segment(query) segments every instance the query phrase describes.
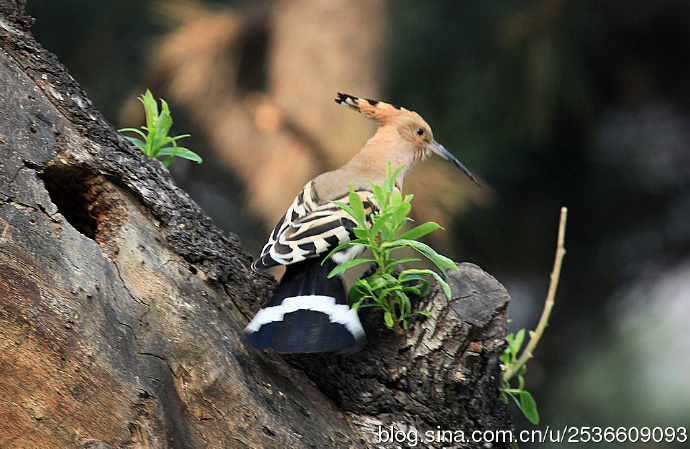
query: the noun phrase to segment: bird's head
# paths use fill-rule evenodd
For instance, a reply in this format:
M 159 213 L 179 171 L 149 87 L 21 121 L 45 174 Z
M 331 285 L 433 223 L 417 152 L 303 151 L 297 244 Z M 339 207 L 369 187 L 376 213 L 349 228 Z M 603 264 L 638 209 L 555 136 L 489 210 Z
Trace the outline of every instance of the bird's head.
M 388 133 L 393 132 L 402 143 L 401 150 L 409 152 L 408 170 L 419 160 L 432 153 L 436 154 L 452 163 L 470 178 L 474 182 L 479 185 L 478 181 L 461 162 L 456 159 L 446 148 L 434 140 L 431 128 L 419 114 L 399 106 L 392 105 L 384 102 L 356 97 L 338 92 L 335 101 L 340 104 L 349 107 L 378 122 L 380 126 L 379 132 Z

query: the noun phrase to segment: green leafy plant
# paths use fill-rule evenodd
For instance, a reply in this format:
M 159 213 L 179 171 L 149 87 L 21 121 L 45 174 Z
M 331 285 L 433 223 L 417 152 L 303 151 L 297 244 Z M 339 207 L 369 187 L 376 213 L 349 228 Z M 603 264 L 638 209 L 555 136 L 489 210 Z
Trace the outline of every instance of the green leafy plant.
M 508 397 L 512 398 L 527 419 L 535 425 L 539 423 L 539 416 L 535 400 L 529 392 L 525 390 L 525 382 L 523 376 L 526 370 L 525 363 L 515 370 L 519 359 L 518 357 L 522 348 L 525 336 L 525 329 L 522 329 L 515 334 L 506 335 L 507 347 L 499 358 L 505 371 L 509 370 L 513 371 L 518 380 L 517 387 L 511 386 L 510 379 L 503 378 L 500 393 L 500 398 L 506 403 L 508 403 Z
M 547 296 L 539 322 L 535 330 L 529 332 L 529 341 L 523 350 L 522 348 L 526 332 L 522 329 L 514 334 L 509 334 L 506 338 L 507 346 L 500 358 L 503 369 L 503 376 L 499 396 L 504 402 L 508 403 L 508 397 L 512 398 L 528 420 L 535 425 L 539 423 L 539 416 L 535 400 L 530 393 L 525 390 L 524 375 L 526 371 L 526 363 L 531 358 L 542 335 L 548 324 L 548 320 L 552 310 L 560 276 L 562 262 L 566 252 L 564 244 L 567 215 L 567 208 L 563 207 L 561 211 L 556 254 Z M 517 376 L 518 381 L 517 387 L 511 385 L 511 380 Z
M 412 248 L 434 263 L 439 270 L 458 269 L 453 261 L 439 254 L 427 245 L 415 240 L 441 227 L 437 223 L 427 222 L 402 233 L 403 225 L 411 220 L 408 216 L 411 209 L 412 195 L 403 196 L 395 187 L 395 181 L 405 166 L 402 166 L 393 171 L 389 160 L 387 166 L 387 179 L 381 186 L 371 183 L 373 194 L 369 197 L 372 212 L 369 216 L 366 211 L 364 202 L 350 185 L 349 203 L 333 202 L 350 214 L 358 226 L 353 230 L 355 238 L 334 248 L 329 255 L 355 245 L 361 245 L 371 250 L 373 258 L 357 258 L 339 265 L 330 272 L 329 277 L 333 277 L 352 267 L 367 263 L 375 263 L 377 270 L 373 275 L 359 279 L 350 290 L 348 300 L 354 309 L 362 307 L 373 307 L 381 309 L 384 314 L 384 322 L 388 328 L 400 333 L 408 327 L 408 319 L 416 315 L 430 316 L 428 311 L 412 311 L 410 296 L 426 296 L 430 290 L 430 284 L 423 276 L 429 276 L 435 279 L 441 286 L 446 295 L 451 296 L 450 287 L 437 273 L 429 269 L 410 269 L 398 270 L 397 265 L 420 260 L 414 257 L 393 257 L 393 251 L 404 247 Z
M 178 146 L 176 141 L 182 138 L 190 136 L 188 134 L 180 135 L 173 137 L 167 136 L 173 122 L 167 102 L 161 98 L 161 110 L 159 114 L 158 104 L 148 88 L 145 93 L 139 98 L 144 106 L 146 118 L 146 125 L 141 127 L 142 130 L 133 128 L 124 128 L 119 130 L 119 132 L 133 132 L 139 134 L 143 139 L 132 137 L 126 137 L 150 157 L 155 158 L 168 157 L 162 161 L 167 167 L 173 160 L 177 156 L 201 163 L 203 159 L 191 150 Z

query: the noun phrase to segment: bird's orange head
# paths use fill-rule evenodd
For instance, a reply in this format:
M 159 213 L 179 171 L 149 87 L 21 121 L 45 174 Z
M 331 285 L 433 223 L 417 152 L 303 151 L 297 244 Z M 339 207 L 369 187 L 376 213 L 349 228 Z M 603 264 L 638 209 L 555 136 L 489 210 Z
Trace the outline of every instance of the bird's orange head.
M 338 93 L 335 101 L 340 104 L 349 107 L 378 122 L 380 126 L 379 133 L 384 132 L 397 131 L 396 136 L 404 143 L 403 147 L 411 149 L 411 160 L 403 162 L 408 164 L 407 172 L 419 160 L 425 157 L 432 152 L 451 162 L 468 176 L 474 182 L 479 185 L 478 181 L 463 164 L 458 161 L 453 155 L 440 144 L 434 140 L 431 128 L 421 116 L 415 112 L 404 108 L 380 101 L 356 97 L 346 94 Z

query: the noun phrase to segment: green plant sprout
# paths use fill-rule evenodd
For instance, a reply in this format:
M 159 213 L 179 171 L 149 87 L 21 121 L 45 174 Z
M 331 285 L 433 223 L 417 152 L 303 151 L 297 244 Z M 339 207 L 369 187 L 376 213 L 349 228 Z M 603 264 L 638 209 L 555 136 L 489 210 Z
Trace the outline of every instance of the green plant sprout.
M 523 344 L 525 335 L 525 329 L 521 329 L 515 334 L 510 334 L 505 337 L 508 345 L 502 354 L 499 358 L 504 370 L 504 374 L 500 391 L 500 398 L 506 403 L 508 403 L 508 397 L 512 398 L 528 420 L 535 425 L 539 423 L 539 416 L 536 403 L 530 392 L 524 390 L 525 382 L 523 376 L 526 370 L 526 365 L 521 365 L 516 371 L 514 368 L 517 364 L 519 354 Z M 513 373 L 510 377 L 517 376 L 518 382 L 517 387 L 513 387 L 510 382 L 510 378 L 507 378 L 505 373 L 509 370 Z
M 337 252 L 355 245 L 361 245 L 371 250 L 374 258 L 357 258 L 339 265 L 330 272 L 329 277 L 333 277 L 352 267 L 366 263 L 375 263 L 377 270 L 373 275 L 359 279 L 351 288 L 348 297 L 349 304 L 355 309 L 362 307 L 372 307 L 381 309 L 384 314 L 384 322 L 388 328 L 400 334 L 408 327 L 408 319 L 416 315 L 430 316 L 428 311 L 412 311 L 410 296 L 424 297 L 430 290 L 430 283 L 422 276 L 431 276 L 440 284 L 445 294 L 451 297 L 450 287 L 437 273 L 429 269 L 406 269 L 399 271 L 395 265 L 421 260 L 414 257 L 395 258 L 392 254 L 394 250 L 405 247 L 412 248 L 426 257 L 442 271 L 446 269 L 458 269 L 453 261 L 439 254 L 427 245 L 415 240 L 443 227 L 433 222 L 428 222 L 415 227 L 401 234 L 403 225 L 412 220 L 408 216 L 413 195 L 407 195 L 403 198 L 401 194 L 395 187 L 395 182 L 404 165 L 392 171 L 391 162 L 387 161 L 387 178 L 381 187 L 370 182 L 374 194 L 369 197 L 372 210 L 370 217 L 366 212 L 363 200 L 350 185 L 349 204 L 341 202 L 333 202 L 351 215 L 357 225 L 353 230 L 355 238 L 338 246 L 329 253 L 328 257 Z
M 526 332 L 523 328 L 515 334 L 510 334 L 505 338 L 508 344 L 500 358 L 503 369 L 503 376 L 499 396 L 504 402 L 508 404 L 508 396 L 512 398 L 528 420 L 535 425 L 539 423 L 539 416 L 536 404 L 531 394 L 525 390 L 524 374 L 526 370 L 526 362 L 533 357 L 533 353 L 544 331 L 548 324 L 548 320 L 552 310 L 561 270 L 562 262 L 566 252 L 564 245 L 567 216 L 567 208 L 563 207 L 561 210 L 556 255 L 550 281 L 549 289 L 543 310 L 538 324 L 534 331 L 529 332 L 529 342 L 520 355 Z M 511 381 L 516 376 L 518 380 L 517 388 L 511 385 Z
M 178 146 L 176 141 L 185 137 L 189 137 L 189 133 L 172 137 L 167 135 L 172 125 L 172 119 L 168 105 L 165 100 L 161 99 L 161 110 L 159 115 L 158 105 L 149 89 L 138 99 L 143 103 L 146 117 L 146 125 L 140 128 L 147 132 L 145 133 L 139 129 L 131 128 L 124 128 L 117 131 L 122 132 L 133 132 L 139 134 L 143 139 L 124 136 L 132 142 L 147 155 L 153 158 L 159 158 L 167 156 L 167 158 L 162 161 L 164 165 L 169 166 L 173 159 L 177 156 L 201 163 L 202 159 L 199 155 L 188 149 Z

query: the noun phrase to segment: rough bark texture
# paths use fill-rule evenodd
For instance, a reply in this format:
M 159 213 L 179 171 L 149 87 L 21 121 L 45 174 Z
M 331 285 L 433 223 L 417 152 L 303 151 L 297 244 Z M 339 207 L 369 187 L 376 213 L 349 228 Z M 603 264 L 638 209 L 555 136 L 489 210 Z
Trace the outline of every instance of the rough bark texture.
M 146 157 L 112 129 L 55 57 L 36 44 L 27 29 L 32 20 L 24 15 L 21 2 L 0 1 L 0 41 L 0 448 L 340 448 L 376 446 L 378 426 L 391 424 L 443 429 L 506 429 L 511 425 L 504 405 L 495 399 L 499 372 L 497 357 L 503 342 L 507 293 L 495 280 L 473 265 L 462 265 L 454 280 L 454 300 L 449 302 L 436 293 L 423 305 L 434 313 L 402 338 L 370 323 L 368 349 L 355 355 L 291 357 L 290 363 L 304 367 L 310 378 L 279 356 L 247 349 L 240 341 L 241 328 L 274 287 L 272 278 L 250 272 L 250 258 L 233 235 L 224 235 L 173 182 L 163 165 Z

